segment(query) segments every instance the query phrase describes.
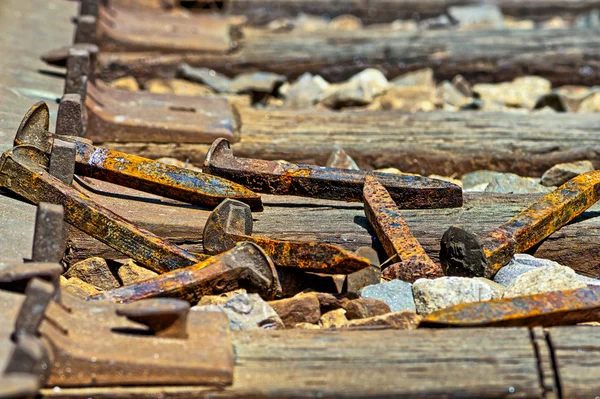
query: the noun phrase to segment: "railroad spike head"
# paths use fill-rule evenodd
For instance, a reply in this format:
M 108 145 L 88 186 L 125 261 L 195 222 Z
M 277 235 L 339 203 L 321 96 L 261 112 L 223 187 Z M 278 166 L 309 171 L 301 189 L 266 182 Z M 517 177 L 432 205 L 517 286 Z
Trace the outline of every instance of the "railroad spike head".
M 226 199 L 212 211 L 207 220 L 203 233 L 203 243 L 205 252 L 212 255 L 220 253 L 233 248 L 239 240 L 234 239 L 231 235 L 251 235 L 253 226 L 252 215 L 250 207 L 246 204 L 236 200 Z
M 2 159 L 5 159 L 7 157 L 11 157 L 21 164 L 33 166 L 37 168 L 47 169 L 49 162 L 49 155 L 36 146 L 30 145 L 18 145 L 9 150 L 2 155 Z M 3 160 L 0 160 L 0 164 L 3 165 Z M 3 167 L 0 166 L 0 170 Z
M 219 138 L 214 141 L 206 155 L 205 160 L 203 164 L 203 170 L 210 174 L 211 165 L 215 163 L 220 163 L 220 159 L 226 159 L 233 158 L 233 153 L 230 147 L 230 144 L 228 140 L 224 138 Z
M 14 143 L 15 146 L 22 145 L 32 145 L 37 147 L 48 154 L 51 151 L 53 143 L 53 136 L 49 131 L 49 110 L 47 105 L 44 101 L 39 101 L 30 108 L 25 115 L 19 127 L 15 136 Z
M 488 265 L 487 257 L 482 246 L 480 239 L 474 234 L 456 226 L 451 226 L 444 234 L 441 240 L 440 255 L 440 261 L 445 274 L 451 276 L 465 276 L 469 277 L 476 276 L 483 276 Z

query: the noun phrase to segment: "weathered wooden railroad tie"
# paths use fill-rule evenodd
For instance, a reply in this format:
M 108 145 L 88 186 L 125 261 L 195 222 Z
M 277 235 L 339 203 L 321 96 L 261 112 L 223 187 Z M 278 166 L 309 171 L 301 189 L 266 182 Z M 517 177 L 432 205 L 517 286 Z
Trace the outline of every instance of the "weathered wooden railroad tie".
M 543 0 L 535 7 L 510 0 L 496 2 L 504 14 L 542 22 L 562 12 L 565 29 L 459 30 L 453 8 L 475 4 L 468 0 L 270 1 L 80 0 L 73 45 L 43 54 L 44 61 L 67 69 L 53 132 L 49 108 L 42 100 L 32 106 L 17 127 L 12 148 L 0 157 L 0 192 L 37 206 L 32 258 L 1 264 L 0 270 L 0 350 L 0 397 L 97 398 L 194 397 L 502 397 L 563 398 L 597 396 L 600 307 L 600 221 L 599 217 L 600 170 L 575 173 L 527 195 L 466 192 L 445 177 L 486 168 L 538 176 L 556 163 L 585 160 L 600 166 L 596 129 L 600 116 L 572 112 L 597 92 L 554 91 L 527 105 L 528 110 L 546 109 L 545 113 L 467 111 L 484 106 L 472 93 L 473 83 L 511 80 L 526 74 L 539 74 L 554 84 L 600 84 L 593 12 L 600 2 Z M 368 68 L 377 68 L 384 81 L 424 67 L 463 94 L 451 111 L 421 112 L 346 108 L 365 106 L 361 100 L 337 98 L 306 109 L 280 108 L 271 94 L 287 80 L 312 72 L 339 83 Z M 297 31 L 288 25 L 303 12 L 365 26 L 354 30 Z M 552 275 L 528 290 L 514 288 L 518 279 L 543 268 L 570 283 L 555 291 Z M 167 85 L 182 77 L 211 86 L 204 94 L 183 95 Z M 398 33 L 390 22 L 417 16 L 421 23 L 439 28 Z M 465 300 L 449 299 L 460 284 L 477 293 Z M 160 157 L 183 158 L 202 167 L 197 168 L 155 160 Z M 125 76 L 134 79 L 136 90 L 122 90 L 113 80 Z M 583 12 L 591 22 L 583 28 L 575 23 Z M 385 167 L 400 168 L 404 173 L 372 170 Z M 153 83 L 164 91 L 138 90 Z M 506 270 L 528 269 L 516 278 Z

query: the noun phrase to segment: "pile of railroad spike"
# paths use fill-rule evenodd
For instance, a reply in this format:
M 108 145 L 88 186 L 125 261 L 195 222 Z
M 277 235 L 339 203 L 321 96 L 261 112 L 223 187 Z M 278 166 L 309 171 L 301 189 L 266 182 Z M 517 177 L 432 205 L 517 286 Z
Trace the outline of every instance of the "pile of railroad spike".
M 13 147 L 0 158 L 0 188 L 38 206 L 32 258 L 29 263 L 9 265 L 0 270 L 0 296 L 5 304 L 1 311 L 7 321 L 0 329 L 4 369 L 0 393 L 26 396 L 37 391 L 39 384 L 69 386 L 96 385 L 132 385 L 152 380 L 154 384 L 187 384 L 222 386 L 232 383 L 233 351 L 225 333 L 230 326 L 225 314 L 189 311 L 203 297 L 242 289 L 268 300 L 286 298 L 317 285 L 318 279 L 327 279 L 354 292 L 366 285 L 396 279 L 408 282 L 445 276 L 492 277 L 517 254 L 525 252 L 574 219 L 599 200 L 600 172 L 594 171 L 573 178 L 482 237 L 455 226 L 443 233 L 439 264 L 431 260 L 402 217 L 402 209 L 450 208 L 463 206 L 461 187 L 443 180 L 405 174 L 389 174 L 234 156 L 229 143 L 238 139 L 232 126 L 220 120 L 236 120 L 221 100 L 181 99 L 144 93 L 119 93 L 95 79 L 95 62 L 98 51 L 96 32 L 102 31 L 111 48 L 125 42 L 134 48 L 136 35 L 126 36 L 114 26 L 99 28 L 114 12 L 95 1 L 82 0 L 74 47 L 52 54 L 52 63 L 67 65 L 65 93 L 60 102 L 55 133 L 50 132 L 50 111 L 43 101 L 32 106 L 17 129 Z M 252 212 L 264 211 L 260 194 L 289 195 L 332 200 L 362 202 L 367 219 L 391 263 L 383 271 L 377 270 L 362 250 L 355 253 L 327 243 L 277 240 L 252 235 Z M 458 305 L 435 312 L 417 321 L 420 327 L 524 326 L 548 326 L 597 321 L 600 308 L 600 289 L 592 287 Z M 81 175 L 213 210 L 204 226 L 203 254 L 191 253 L 110 211 L 79 190 L 72 182 Z M 84 300 L 60 287 L 61 263 L 67 247 L 63 220 L 159 275 L 133 284 L 101 292 Z M 147 141 L 162 140 L 167 130 L 175 137 L 212 142 L 200 172 L 94 145 L 85 132 L 94 130 L 93 138 L 105 135 L 128 140 L 143 132 Z M 139 124 L 139 105 L 145 104 L 148 120 Z M 195 110 L 193 118 L 185 113 L 193 100 Z M 180 113 L 173 123 L 172 113 Z

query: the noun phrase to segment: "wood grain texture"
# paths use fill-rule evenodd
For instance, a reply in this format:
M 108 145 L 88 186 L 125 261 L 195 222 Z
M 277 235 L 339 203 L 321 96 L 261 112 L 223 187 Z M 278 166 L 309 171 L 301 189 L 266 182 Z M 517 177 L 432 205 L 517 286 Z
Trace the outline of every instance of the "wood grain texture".
M 182 388 L 145 388 L 63 389 L 58 392 L 48 389 L 42 392 L 44 397 L 61 398 L 75 398 L 93 394 L 94 398 L 120 397 L 125 398 L 136 398 L 158 394 L 166 398 L 185 397 L 242 398 L 308 398 L 335 397 L 339 398 L 408 397 L 436 398 L 445 395 L 451 397 L 500 397 L 541 398 L 542 394 L 535 352 L 527 329 L 475 329 L 471 330 L 419 330 L 409 331 L 379 330 L 349 331 L 345 330 L 313 331 L 308 330 L 232 332 L 236 356 L 233 386 L 221 390 Z
M 197 54 L 191 53 L 162 55 L 145 53 L 104 53 L 99 55 L 99 72 L 102 79 L 109 80 L 129 74 L 143 81 L 153 77 L 175 77 L 178 66 L 182 61 L 194 66 L 211 68 L 231 76 L 250 71 L 268 71 L 283 74 L 293 80 L 305 72 L 319 74 L 331 82 L 341 81 L 369 67 L 378 68 L 391 78 L 419 68 L 432 67 L 438 79 L 451 79 L 459 73 L 472 82 L 507 81 L 521 75 L 540 75 L 549 79 L 556 85 L 573 84 L 600 85 L 600 52 L 596 40 L 598 32 L 593 29 L 484 30 L 478 31 L 432 30 L 409 32 L 378 28 L 349 31 L 300 32 L 271 32 L 261 29 L 245 28 L 235 50 L 229 54 Z
M 255 235 L 287 240 L 317 241 L 337 245 L 352 251 L 362 246 L 374 246 L 379 249 L 381 262 L 387 259 L 376 238 L 372 235 L 361 204 L 309 199 L 297 197 L 263 195 L 265 211 L 253 213 Z M 466 193 L 463 208 L 420 210 L 403 210 L 402 214 L 414 235 L 435 262 L 439 262 L 440 239 L 447 228 L 455 224 L 471 230 L 478 234 L 484 234 L 506 221 L 540 197 L 536 195 L 507 195 Z M 202 252 L 202 233 L 209 211 L 101 182 L 94 181 L 95 187 L 122 193 L 122 198 L 91 194 L 92 198 L 118 214 L 194 253 Z M 600 277 L 600 253 L 597 249 L 600 236 L 600 205 L 596 205 L 575 220 L 552 235 L 531 251 L 535 256 L 551 259 L 568 266 L 587 276 Z M 69 258 L 71 262 L 94 256 L 113 258 L 124 257 L 75 229 L 71 235 Z
M 232 144 L 232 148 L 236 156 L 325 165 L 328 157 L 336 148 L 343 148 L 365 170 L 387 167 L 395 167 L 405 172 L 424 174 L 459 175 L 479 169 L 489 169 L 516 173 L 528 176 L 540 176 L 556 163 L 590 159 L 600 168 L 600 139 L 596 131 L 600 121 L 600 114 L 528 114 L 481 112 L 454 112 L 408 113 L 393 111 L 338 112 L 318 110 L 261 110 L 240 106 L 240 142 Z M 203 162 L 209 146 L 205 145 L 106 142 L 103 146 L 152 158 L 169 156 L 199 164 Z
M 399 19 L 425 18 L 438 16 L 446 11 L 448 7 L 460 5 L 477 4 L 480 0 L 339 0 L 335 1 L 327 0 L 228 0 L 226 10 L 233 14 L 242 14 L 248 17 L 250 22 L 256 24 L 263 24 L 278 18 L 295 16 L 302 12 L 317 15 L 326 15 L 332 18 L 344 14 L 351 14 L 356 16 L 366 23 L 378 23 L 389 22 Z M 600 2 L 596 0 L 541 0 L 536 1 L 502 0 L 492 0 L 487 3 L 498 4 L 504 14 L 541 20 L 556 15 L 567 16 L 580 13 L 600 6 Z

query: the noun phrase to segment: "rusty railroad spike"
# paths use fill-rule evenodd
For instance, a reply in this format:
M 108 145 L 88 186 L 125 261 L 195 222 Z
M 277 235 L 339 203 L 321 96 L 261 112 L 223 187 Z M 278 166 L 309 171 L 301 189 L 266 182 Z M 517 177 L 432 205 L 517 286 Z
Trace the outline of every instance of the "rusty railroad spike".
M 240 288 L 244 288 L 251 292 L 256 292 L 268 299 L 272 299 L 281 292 L 277 273 L 270 259 L 261 248 L 251 242 L 244 242 L 227 251 L 191 266 L 167 273 L 129 285 L 91 296 L 89 300 L 108 300 L 116 302 L 130 302 L 148 298 L 167 297 L 182 299 L 194 304 L 204 295 L 218 294 Z
M 347 201 L 363 201 L 362 190 L 366 172 L 359 170 L 336 169 L 311 165 L 298 165 L 281 161 L 273 161 L 235 157 L 227 140 L 222 138 L 214 141 L 203 164 L 203 171 L 237 182 L 257 192 L 282 195 L 291 195 Z M 379 182 L 384 185 L 400 208 L 441 208 L 462 206 L 462 189 L 457 185 L 444 181 L 420 176 L 406 175 L 395 175 L 383 173 L 373 173 Z
M 67 185 L 47 172 L 44 167 L 48 159 L 47 155 L 38 148 L 30 145 L 21 145 L 5 152 L 0 159 L 0 186 L 5 188 L 35 204 L 46 202 L 63 205 L 64 209 L 65 221 L 120 252 L 125 254 L 153 271 L 160 273 L 197 263 L 197 258 L 179 247 L 166 241 L 147 230 L 138 227 L 107 209 L 99 205 L 84 194 L 71 186 Z
M 585 322 L 600 320 L 600 286 L 591 286 L 573 290 L 549 292 L 519 297 L 498 299 L 482 302 L 460 304 L 437 311 L 429 315 L 422 321 L 421 326 L 436 327 L 522 327 L 570 325 Z
M 224 199 L 233 198 L 249 204 L 255 212 L 263 209 L 260 195 L 240 185 L 215 176 L 169 165 L 145 158 L 104 148 L 96 147 L 88 140 L 77 137 L 56 135 L 48 131 L 49 123 L 49 111 L 46 103 L 40 101 L 32 106 L 23 119 L 15 137 L 15 145 L 34 145 L 53 157 L 57 143 L 66 143 L 74 146 L 76 173 L 181 201 L 214 208 Z M 65 117 L 60 120 L 73 120 Z
M 600 199 L 600 171 L 592 171 L 575 177 L 545 196 L 511 219 L 483 237 L 478 237 L 474 234 L 461 228 L 453 226 L 444 233 L 441 241 L 440 258 L 443 269 L 449 275 L 459 275 L 492 277 L 511 260 L 514 254 L 523 252 L 534 246 L 572 220 L 594 204 Z
M 227 199 L 214 209 L 207 220 L 203 234 L 203 243 L 205 251 L 210 254 L 217 254 L 233 247 L 237 242 L 250 241 L 261 247 L 273 260 L 276 266 L 296 268 L 305 271 L 332 274 L 348 274 L 369 266 L 369 260 L 332 245 L 309 242 L 283 241 L 251 236 L 253 224 L 251 211 L 248 205 L 235 200 Z
M 365 176 L 364 192 L 364 211 L 369 222 L 375 231 L 388 256 L 398 258 L 399 262 L 392 265 L 385 269 L 383 277 L 387 279 L 400 279 L 411 283 L 420 278 L 435 278 L 443 276 L 442 268 L 430 259 L 418 241 L 413 235 L 395 203 L 383 185 L 379 183 L 374 175 L 369 173 Z

